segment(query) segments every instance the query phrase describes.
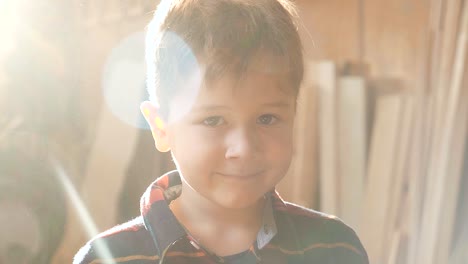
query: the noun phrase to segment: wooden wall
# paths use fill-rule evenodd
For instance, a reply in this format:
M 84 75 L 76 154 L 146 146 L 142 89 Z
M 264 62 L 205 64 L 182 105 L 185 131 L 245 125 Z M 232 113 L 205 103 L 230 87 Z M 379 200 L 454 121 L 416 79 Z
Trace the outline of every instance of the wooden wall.
M 396 0 L 389 1 L 381 0 L 364 1 L 352 0 L 347 1 L 333 0 L 298 0 L 299 12 L 303 25 L 301 32 L 308 60 L 331 60 L 341 63 L 348 61 L 360 61 L 369 64 L 371 76 L 382 77 L 394 77 L 404 80 L 410 89 L 416 89 L 424 83 L 425 73 L 425 61 L 428 50 L 428 27 L 430 6 L 428 1 L 418 1 Z
M 342 66 L 348 63 L 364 68 L 367 79 L 371 83 L 378 80 L 385 80 L 384 83 L 398 84 L 398 86 L 411 91 L 423 90 L 427 82 L 427 55 L 429 51 L 428 36 L 429 29 L 428 25 L 430 8 L 429 2 L 399 0 L 385 1 L 381 0 L 367 1 L 350 0 L 346 1 L 332 0 L 328 1 L 320 0 L 313 1 L 296 0 L 300 17 L 299 22 L 300 30 L 305 52 L 305 59 L 307 63 L 328 60 Z M 309 207 L 318 208 L 317 194 L 318 186 L 317 167 L 314 174 L 307 179 L 300 179 L 294 176 L 292 172 L 282 181 L 279 187 L 284 197 Z M 317 154 L 311 162 L 318 167 Z M 310 115 L 317 115 L 318 108 L 315 109 Z M 310 135 L 317 139 L 318 135 Z M 308 201 L 304 201 L 304 197 L 308 197 Z M 294 183 L 301 180 L 301 184 Z M 304 194 L 311 191 L 313 194 Z

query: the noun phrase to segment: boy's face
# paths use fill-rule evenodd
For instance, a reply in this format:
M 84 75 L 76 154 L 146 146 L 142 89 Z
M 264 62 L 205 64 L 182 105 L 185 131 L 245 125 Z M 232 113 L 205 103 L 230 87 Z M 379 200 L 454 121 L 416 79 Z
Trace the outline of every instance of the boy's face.
M 271 74 L 258 72 L 249 72 L 243 80 L 236 82 L 226 77 L 213 82 L 207 87 L 200 88 L 189 111 L 176 118 L 169 117 L 169 123 L 161 130 L 156 139 L 167 145 L 170 150 L 183 179 L 185 187 L 189 187 L 197 193 L 212 202 L 226 208 L 244 208 L 252 205 L 275 186 L 287 172 L 291 160 L 293 148 L 293 127 L 296 96 L 283 77 Z M 190 100 L 179 96 L 171 106 L 171 114 L 176 108 L 183 109 Z

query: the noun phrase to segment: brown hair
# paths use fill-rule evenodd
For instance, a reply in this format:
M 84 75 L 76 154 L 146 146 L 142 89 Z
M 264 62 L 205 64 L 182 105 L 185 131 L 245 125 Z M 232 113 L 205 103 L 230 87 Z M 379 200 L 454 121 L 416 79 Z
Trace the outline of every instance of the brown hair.
M 205 81 L 210 81 L 226 73 L 242 75 L 255 57 L 262 54 L 279 59 L 279 63 L 285 68 L 293 90 L 296 96 L 303 76 L 303 58 L 301 42 L 294 20 L 296 16 L 295 9 L 290 0 L 162 0 L 158 6 L 153 18 L 148 27 L 146 45 L 147 75 L 147 87 L 151 100 L 159 104 L 160 108 L 160 114 L 165 118 L 168 113 L 168 104 L 173 96 L 177 93 L 177 88 L 183 85 L 187 80 L 191 72 L 200 68 L 199 62 L 203 65 Z

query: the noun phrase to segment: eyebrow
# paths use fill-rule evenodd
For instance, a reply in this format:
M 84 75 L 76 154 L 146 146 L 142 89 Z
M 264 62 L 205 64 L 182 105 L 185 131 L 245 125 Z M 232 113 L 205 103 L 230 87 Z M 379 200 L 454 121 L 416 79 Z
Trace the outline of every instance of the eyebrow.
M 197 106 L 192 109 L 192 112 L 206 112 L 220 110 L 224 110 L 229 109 L 229 107 L 224 105 L 218 105 L 212 104 L 214 105 L 205 105 Z M 267 103 L 261 104 L 262 107 L 277 108 L 289 108 L 291 104 L 290 103 L 282 102 L 269 102 L 271 103 Z
M 222 110 L 229 109 L 229 107 L 222 105 L 204 105 L 200 106 L 197 106 L 192 109 L 192 112 L 207 112 L 211 111 Z
M 290 107 L 291 104 L 290 103 L 282 102 L 271 102 L 273 103 L 268 103 L 262 104 L 262 106 L 276 108 L 286 108 Z

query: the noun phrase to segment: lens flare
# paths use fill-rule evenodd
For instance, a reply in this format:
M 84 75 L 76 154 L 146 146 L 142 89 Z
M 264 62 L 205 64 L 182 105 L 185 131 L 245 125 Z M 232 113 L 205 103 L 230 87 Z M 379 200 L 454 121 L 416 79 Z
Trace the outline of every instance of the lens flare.
M 87 209 L 75 188 L 69 179 L 66 172 L 60 164 L 55 159 L 51 158 L 52 165 L 56 172 L 56 175 L 60 182 L 63 186 L 66 194 L 74 207 L 89 238 L 91 238 L 95 236 L 99 233 L 97 228 Z M 109 249 L 105 243 L 102 240 L 98 239 L 95 242 L 96 251 L 99 258 L 108 261 L 105 263 L 114 264 L 115 262 Z

